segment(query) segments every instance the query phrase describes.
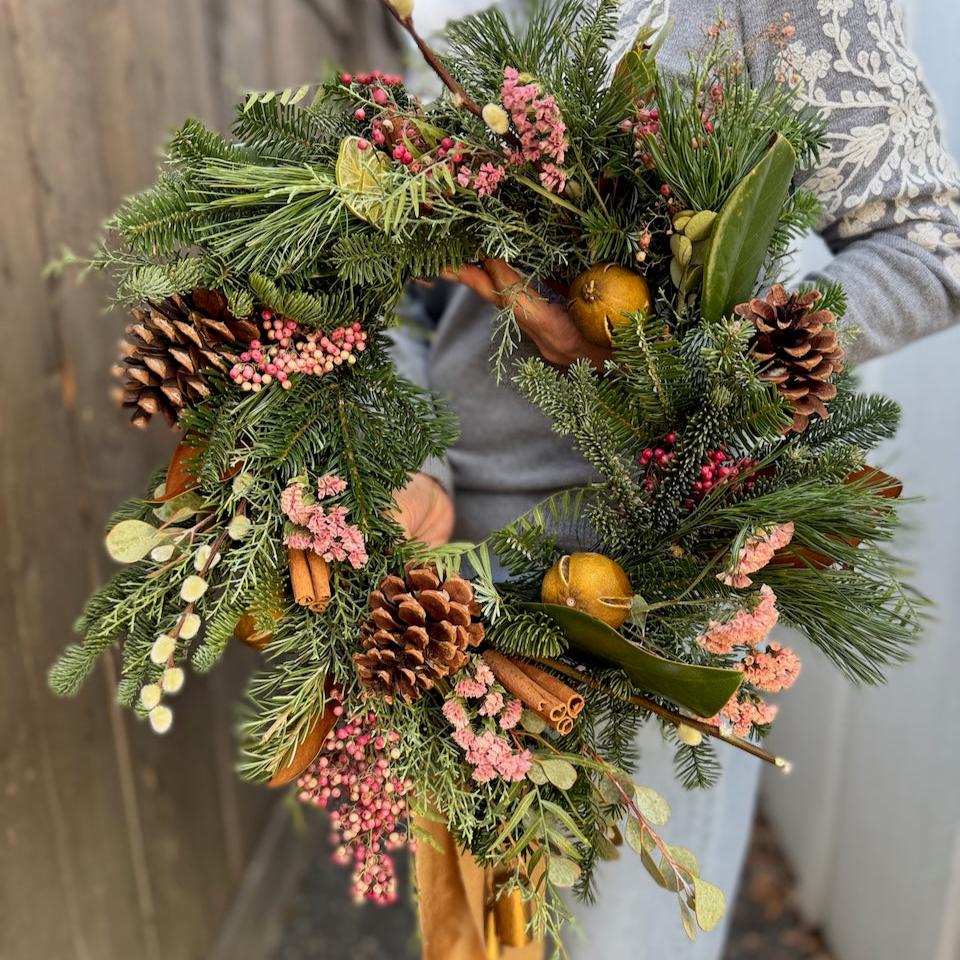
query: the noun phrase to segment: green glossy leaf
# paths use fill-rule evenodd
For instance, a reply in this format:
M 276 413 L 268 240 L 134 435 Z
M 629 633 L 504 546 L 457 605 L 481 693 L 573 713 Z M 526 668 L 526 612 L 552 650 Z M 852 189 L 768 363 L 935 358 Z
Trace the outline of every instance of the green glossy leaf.
M 563 631 L 572 646 L 584 655 L 620 667 L 638 687 L 659 695 L 701 716 L 710 717 L 717 713 L 737 690 L 743 678 L 741 671 L 688 664 L 660 657 L 632 643 L 608 625 L 575 609 L 558 605 L 528 603 L 523 607 L 548 614 Z
M 766 154 L 735 188 L 721 209 L 714 228 L 704 268 L 702 315 L 708 321 L 718 321 L 725 316 L 730 316 L 734 307 L 752 297 L 793 178 L 797 160 L 793 146 L 781 135 L 776 136 Z
M 726 901 L 724 893 L 716 886 L 695 876 L 693 881 L 695 890 L 695 909 L 697 921 L 701 929 L 708 932 L 717 926 L 724 915 L 726 908 Z

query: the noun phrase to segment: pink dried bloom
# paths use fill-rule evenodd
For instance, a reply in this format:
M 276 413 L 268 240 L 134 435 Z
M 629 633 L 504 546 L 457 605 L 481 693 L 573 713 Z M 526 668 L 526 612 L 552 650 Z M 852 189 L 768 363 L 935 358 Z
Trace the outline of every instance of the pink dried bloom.
M 488 664 L 483 659 L 476 658 L 475 676 L 477 681 L 486 686 L 492 685 L 495 681 L 494 675 Z
M 309 533 L 293 532 L 286 537 L 285 541 L 285 545 L 292 549 L 299 550 L 309 550 L 313 549 L 314 539 Z
M 776 606 L 776 595 L 768 585 L 761 585 L 759 601 L 752 611 L 739 610 L 733 619 L 725 623 L 711 621 L 705 634 L 698 638 L 698 643 L 711 653 L 722 656 L 730 654 L 735 647 L 755 648 L 762 644 L 769 633 L 778 621 L 779 616 Z
M 801 670 L 801 660 L 791 648 L 783 647 L 778 642 L 771 642 L 765 652 L 752 653 L 745 657 L 740 666 L 745 675 L 746 682 L 760 690 L 773 693 L 788 689 L 793 686 Z
M 490 195 L 494 193 L 498 187 L 506 172 L 503 166 L 495 166 L 489 162 L 485 162 L 481 166 L 473 181 L 473 187 L 477 192 L 478 196 L 482 197 Z
M 298 481 L 294 481 L 286 487 L 281 494 L 280 503 L 282 512 L 295 524 L 302 526 L 307 525 L 315 507 L 311 500 L 307 498 L 304 485 Z
M 522 701 L 518 699 L 512 699 L 504 708 L 500 715 L 499 722 L 500 728 L 506 731 L 513 729 L 519 723 L 523 709 Z
M 325 499 L 339 494 L 347 489 L 347 484 L 343 479 L 338 476 L 332 475 L 326 475 L 318 479 L 317 484 L 317 495 L 319 499 Z
M 457 682 L 454 688 L 457 696 L 467 699 L 471 699 L 483 697 L 487 694 L 487 687 L 482 683 L 475 679 L 469 678 L 465 678 Z
M 792 521 L 769 528 L 760 530 L 748 538 L 731 567 L 716 576 L 728 586 L 741 589 L 753 585 L 748 575 L 759 571 L 769 563 L 777 551 L 787 546 L 792 540 L 795 529 Z
M 503 694 L 498 691 L 490 691 L 487 694 L 482 705 L 478 711 L 481 716 L 494 717 L 498 715 L 504 706 L 504 699 Z
M 735 694 L 719 713 L 706 721 L 724 728 L 729 728 L 736 736 L 745 737 L 750 735 L 754 726 L 766 726 L 773 722 L 778 711 L 778 707 L 766 703 L 758 698 L 743 697 Z
M 526 162 L 540 167 L 540 180 L 548 189 L 560 192 L 566 184 L 566 174 L 558 167 L 563 163 L 569 145 L 566 138 L 566 127 L 555 99 L 552 95 L 543 95 L 536 83 L 520 84 L 518 71 L 513 66 L 504 69 L 504 78 L 501 90 L 501 101 L 508 112 L 519 140 L 519 148 L 506 148 L 505 153 L 509 163 L 516 165 Z
M 465 728 L 469 725 L 469 719 L 462 703 L 454 698 L 445 700 L 442 710 L 445 717 L 455 730 L 461 730 Z

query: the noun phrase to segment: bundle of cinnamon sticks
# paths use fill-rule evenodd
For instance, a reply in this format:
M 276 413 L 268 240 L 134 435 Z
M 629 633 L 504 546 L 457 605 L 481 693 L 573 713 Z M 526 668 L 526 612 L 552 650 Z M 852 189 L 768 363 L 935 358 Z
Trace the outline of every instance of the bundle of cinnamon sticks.
M 307 607 L 313 612 L 323 612 L 329 604 L 331 595 L 329 563 L 315 552 L 289 548 L 288 555 L 291 584 L 295 601 L 298 605 Z
M 520 700 L 528 708 L 539 715 L 551 727 L 562 735 L 566 735 L 572 730 L 574 722 L 584 708 L 584 700 L 582 696 L 550 673 L 526 662 L 511 659 L 489 648 L 481 654 L 499 683 L 512 695 Z

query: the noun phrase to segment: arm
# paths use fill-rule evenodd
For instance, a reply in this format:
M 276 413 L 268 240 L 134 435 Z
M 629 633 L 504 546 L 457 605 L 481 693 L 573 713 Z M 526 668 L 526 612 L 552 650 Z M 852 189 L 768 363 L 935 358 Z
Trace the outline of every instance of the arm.
M 782 0 L 743 0 L 744 36 L 761 37 L 751 48 L 750 72 L 758 78 L 769 68 L 795 86 L 800 100 L 822 110 L 828 121 L 828 144 L 818 168 L 801 184 L 821 196 L 826 215 L 820 231 L 836 257 L 817 278 L 841 282 L 851 299 L 846 321 L 862 331 L 848 352 L 857 362 L 890 352 L 912 341 L 947 328 L 960 319 L 960 174 L 942 146 L 936 110 L 919 76 L 917 63 L 906 47 L 898 9 L 888 0 L 818 3 L 811 0 L 795 3 L 793 16 L 784 20 Z

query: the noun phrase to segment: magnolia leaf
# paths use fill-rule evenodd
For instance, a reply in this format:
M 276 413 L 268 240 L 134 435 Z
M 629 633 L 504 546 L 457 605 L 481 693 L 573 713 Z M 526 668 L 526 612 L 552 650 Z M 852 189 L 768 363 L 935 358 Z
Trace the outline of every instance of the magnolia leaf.
M 716 886 L 695 876 L 693 880 L 695 892 L 695 909 L 697 921 L 701 929 L 707 932 L 715 928 L 722 918 L 726 910 L 726 899 L 724 893 Z
M 541 766 L 545 774 L 552 784 L 562 790 L 569 790 L 575 784 L 577 777 L 576 768 L 568 761 L 556 758 L 541 760 Z
M 701 309 L 705 321 L 715 322 L 732 315 L 734 307 L 752 297 L 793 179 L 797 161 L 796 151 L 783 135 L 777 134 L 763 157 L 747 174 L 732 192 L 720 211 L 714 226 L 705 263 Z
M 554 604 L 526 603 L 523 608 L 548 614 L 563 631 L 572 646 L 585 656 L 620 667 L 637 686 L 666 698 L 700 716 L 709 717 L 715 715 L 730 699 L 742 682 L 743 673 L 737 670 L 693 665 L 660 657 L 629 641 L 613 628 L 599 620 L 573 608 Z
M 527 778 L 536 785 L 545 785 L 548 781 L 548 777 L 541 764 L 537 763 L 532 763 L 527 773 Z
M 550 856 L 548 863 L 548 878 L 553 885 L 560 888 L 568 888 L 574 886 L 582 872 L 578 864 L 571 860 L 563 857 Z
M 667 824 L 671 816 L 670 806 L 664 797 L 651 788 L 642 786 L 634 786 L 633 790 L 634 800 L 641 815 L 649 822 L 655 826 L 663 826 Z
M 160 542 L 164 537 L 163 533 L 147 522 L 129 518 L 118 523 L 106 534 L 105 543 L 108 554 L 116 562 L 128 564 L 138 562 L 148 555 Z

